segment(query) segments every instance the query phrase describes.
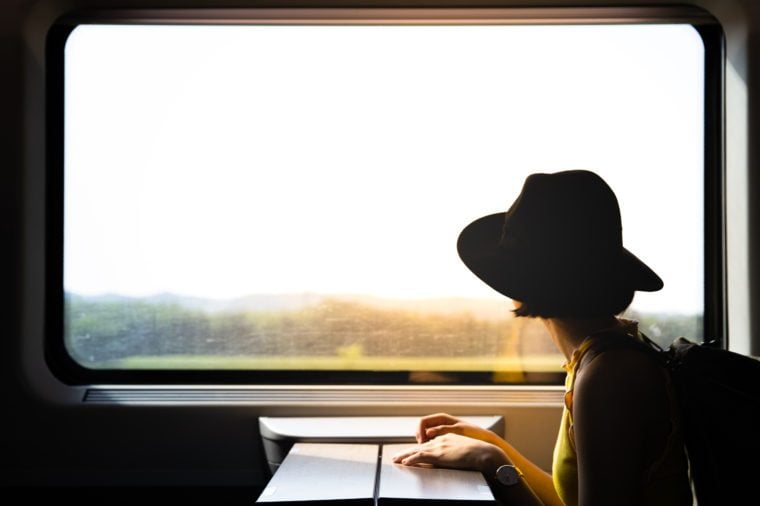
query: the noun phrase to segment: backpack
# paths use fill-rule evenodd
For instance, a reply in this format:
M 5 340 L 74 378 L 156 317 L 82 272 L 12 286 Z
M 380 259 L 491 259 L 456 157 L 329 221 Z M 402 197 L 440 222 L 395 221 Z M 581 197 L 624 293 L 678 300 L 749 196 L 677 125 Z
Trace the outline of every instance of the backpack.
M 740 354 L 705 344 L 700 345 L 679 337 L 666 351 L 659 350 L 666 358 L 666 365 L 670 372 L 680 410 L 691 475 L 698 504 L 702 506 L 756 502 L 760 477 L 760 361 Z
M 680 336 L 666 351 L 644 335 L 644 343 L 618 333 L 605 332 L 605 339 L 594 341 L 601 343 L 593 347 L 594 355 L 613 348 L 627 348 L 636 349 L 651 356 L 669 371 L 680 415 L 692 484 L 698 506 L 757 504 L 760 485 L 760 361 L 734 352 L 714 347 L 714 343 L 696 344 Z

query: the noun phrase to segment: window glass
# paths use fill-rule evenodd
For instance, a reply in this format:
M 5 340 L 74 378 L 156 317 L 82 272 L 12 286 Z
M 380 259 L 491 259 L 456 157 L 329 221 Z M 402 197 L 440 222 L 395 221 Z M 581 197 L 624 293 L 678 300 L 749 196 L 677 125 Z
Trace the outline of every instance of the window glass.
M 65 46 L 64 153 L 64 232 L 65 346 L 83 367 L 99 369 L 210 369 L 410 371 L 420 381 L 446 381 L 448 371 L 475 371 L 496 382 L 541 381 L 560 371 L 562 360 L 539 322 L 512 317 L 510 302 L 475 278 L 456 256 L 456 239 L 461 229 L 477 217 L 506 210 L 530 173 L 582 168 L 597 171 L 616 191 L 622 211 L 624 243 L 665 279 L 663 291 L 637 295 L 627 314 L 641 321 L 645 333 L 666 344 L 679 334 L 701 339 L 704 302 L 704 49 L 698 33 L 689 25 L 523 26 L 235 26 L 81 25 L 72 32 Z

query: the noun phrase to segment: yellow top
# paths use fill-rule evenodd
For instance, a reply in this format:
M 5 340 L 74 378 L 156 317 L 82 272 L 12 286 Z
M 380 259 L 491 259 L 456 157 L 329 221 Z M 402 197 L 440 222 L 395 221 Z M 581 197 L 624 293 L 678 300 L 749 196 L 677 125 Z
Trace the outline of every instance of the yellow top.
M 662 455 L 652 464 L 645 477 L 642 503 L 649 506 L 664 505 L 671 506 L 692 504 L 691 490 L 689 484 L 686 458 L 683 447 L 680 426 L 675 417 L 675 410 L 671 409 L 672 430 Z M 592 337 L 585 339 L 575 352 L 568 363 L 563 366 L 567 372 L 565 383 L 565 404 L 557 441 L 554 449 L 552 475 L 554 486 L 559 496 L 567 506 L 576 506 L 578 502 L 578 466 L 574 440 L 574 432 L 572 414 L 573 388 L 580 362 L 592 343 Z M 634 321 L 623 331 L 635 338 L 641 339 Z M 671 400 L 671 406 L 675 406 L 675 400 L 669 386 L 669 393 Z

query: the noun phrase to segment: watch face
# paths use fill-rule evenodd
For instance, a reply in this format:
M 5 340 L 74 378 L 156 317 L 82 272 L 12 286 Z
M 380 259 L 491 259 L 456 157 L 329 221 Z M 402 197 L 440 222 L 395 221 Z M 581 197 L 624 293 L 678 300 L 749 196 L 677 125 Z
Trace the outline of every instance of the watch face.
M 519 479 L 519 475 L 517 470 L 515 466 L 509 465 L 503 465 L 497 469 L 496 473 L 496 477 L 498 481 L 504 485 L 510 486 L 518 483 Z

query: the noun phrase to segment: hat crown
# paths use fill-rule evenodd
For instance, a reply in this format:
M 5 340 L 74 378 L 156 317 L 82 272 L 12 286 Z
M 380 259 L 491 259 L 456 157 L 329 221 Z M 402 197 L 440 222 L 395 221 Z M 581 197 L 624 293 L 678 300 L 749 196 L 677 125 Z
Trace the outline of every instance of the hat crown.
M 545 248 L 563 248 L 565 256 L 574 252 L 590 254 L 607 254 L 622 248 L 622 230 L 619 206 L 613 191 L 599 176 L 590 171 L 575 170 L 549 174 L 533 174 L 527 178 L 520 194 L 506 214 L 500 244 L 502 248 L 518 247 L 532 250 L 539 255 Z

